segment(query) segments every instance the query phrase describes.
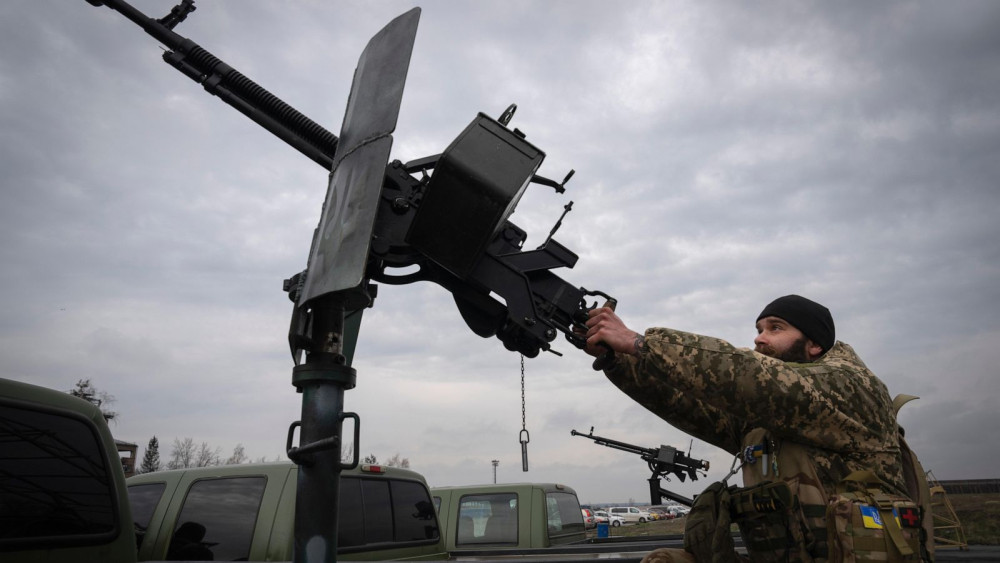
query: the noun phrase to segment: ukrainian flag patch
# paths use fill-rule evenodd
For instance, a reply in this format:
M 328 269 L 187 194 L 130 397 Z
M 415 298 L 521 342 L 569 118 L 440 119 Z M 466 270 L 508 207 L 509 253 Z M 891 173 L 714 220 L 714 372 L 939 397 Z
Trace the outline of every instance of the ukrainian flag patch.
M 881 516 L 876 506 L 866 505 L 863 504 L 859 506 L 863 524 L 866 529 L 881 529 L 885 527 Z M 899 516 L 896 508 L 893 508 L 893 515 L 899 526 Z

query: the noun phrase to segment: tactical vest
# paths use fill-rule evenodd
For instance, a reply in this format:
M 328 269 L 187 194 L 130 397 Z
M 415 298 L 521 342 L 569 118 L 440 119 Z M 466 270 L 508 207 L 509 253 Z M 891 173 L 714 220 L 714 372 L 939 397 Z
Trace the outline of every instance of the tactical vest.
M 715 483 L 706 490 L 708 497 L 698 496 L 685 530 L 685 549 L 699 561 L 734 561 L 735 557 L 725 539 L 731 522 L 738 525 L 751 562 L 796 562 L 933 561 L 933 521 L 925 472 L 905 441 L 900 426 L 899 441 L 907 496 L 897 494 L 870 472 L 856 472 L 843 479 L 835 491 L 826 492 L 805 446 L 792 442 L 773 445 L 765 429 L 754 429 L 744 439 L 744 450 L 740 456 L 744 464 L 759 464 L 761 477 L 744 471 L 745 488 L 726 487 L 724 483 Z M 894 411 L 915 397 L 899 395 L 893 402 Z M 776 459 L 780 453 L 780 475 Z

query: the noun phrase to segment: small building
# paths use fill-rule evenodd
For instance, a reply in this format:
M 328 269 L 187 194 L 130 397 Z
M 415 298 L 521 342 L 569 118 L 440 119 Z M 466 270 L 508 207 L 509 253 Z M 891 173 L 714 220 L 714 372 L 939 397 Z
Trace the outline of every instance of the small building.
M 137 445 L 135 444 L 115 439 L 116 447 L 120 457 L 124 474 L 126 478 L 136 474 Z

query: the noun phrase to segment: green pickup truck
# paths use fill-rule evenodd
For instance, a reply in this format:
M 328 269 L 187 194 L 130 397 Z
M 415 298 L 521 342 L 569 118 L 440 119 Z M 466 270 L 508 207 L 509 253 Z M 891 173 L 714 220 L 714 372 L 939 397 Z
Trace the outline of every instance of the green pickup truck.
M 0 560 L 21 562 L 74 563 L 82 561 L 127 563 L 136 561 L 136 546 L 121 460 L 105 420 L 99 409 L 90 403 L 62 392 L 0 378 Z
M 286 561 L 292 559 L 297 468 L 292 462 L 208 467 L 155 472 L 127 478 L 127 483 L 138 542 L 138 561 L 165 560 L 215 560 Z M 338 557 L 345 560 L 447 559 L 426 483 L 418 473 L 404 469 L 362 464 L 341 474 L 338 545 Z
M 548 483 L 519 483 L 431 488 L 431 494 L 445 538 L 446 549 L 454 556 L 466 551 L 495 550 L 499 552 L 529 548 L 548 548 L 552 546 L 583 542 L 586 538 L 585 526 L 577 495 L 573 489 L 564 485 Z

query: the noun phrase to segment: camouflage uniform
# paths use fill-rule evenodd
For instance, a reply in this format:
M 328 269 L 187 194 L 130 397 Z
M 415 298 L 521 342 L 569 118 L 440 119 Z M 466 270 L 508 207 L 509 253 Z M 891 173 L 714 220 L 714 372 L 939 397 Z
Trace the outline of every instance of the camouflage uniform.
M 802 560 L 826 559 L 824 507 L 840 480 L 855 470 L 870 470 L 900 493 L 905 491 L 895 417 L 886 386 L 867 368 L 851 347 L 839 341 L 821 357 L 812 363 L 792 363 L 775 359 L 746 348 L 737 348 L 722 340 L 664 328 L 649 328 L 639 356 L 619 355 L 616 364 L 605 371 L 608 378 L 630 397 L 680 430 L 753 462 L 743 465 L 744 487 L 771 480 L 784 480 L 803 505 L 799 518 L 806 532 Z M 751 453 L 765 444 L 770 447 L 766 463 Z

